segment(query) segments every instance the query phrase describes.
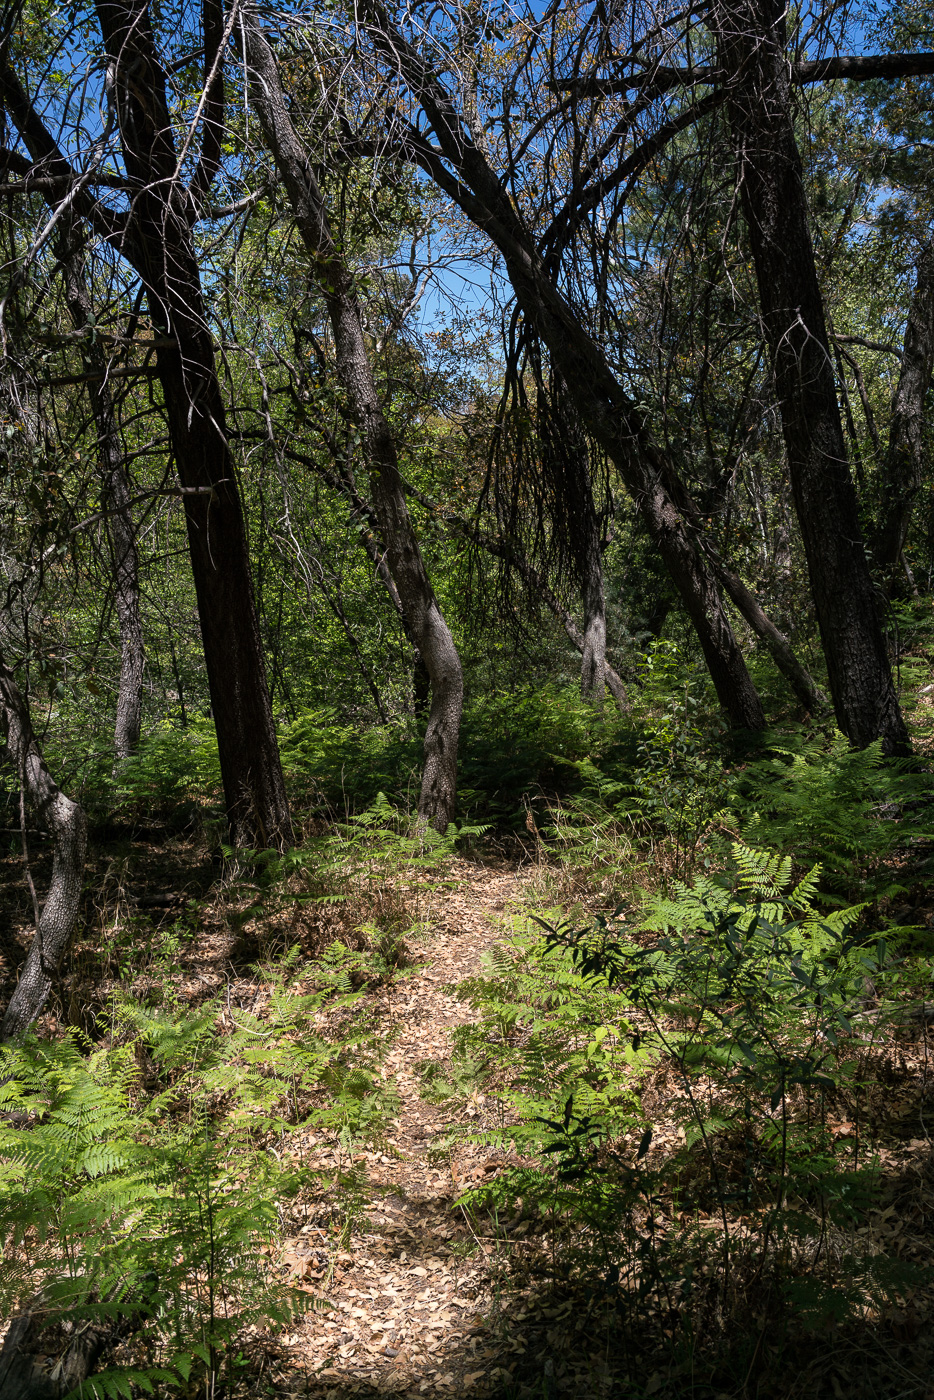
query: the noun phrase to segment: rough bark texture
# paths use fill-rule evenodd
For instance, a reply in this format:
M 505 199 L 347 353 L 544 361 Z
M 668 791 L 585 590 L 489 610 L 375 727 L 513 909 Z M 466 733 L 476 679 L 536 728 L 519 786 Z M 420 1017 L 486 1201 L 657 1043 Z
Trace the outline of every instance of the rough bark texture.
M 98 1328 L 81 1328 L 77 1337 L 69 1338 L 57 1348 L 53 1348 L 45 1326 L 47 1319 L 41 1311 L 22 1313 L 12 1319 L 0 1355 L 0 1400 L 59 1400 L 80 1385 L 91 1373 L 107 1341 Z
M 569 543 L 580 585 L 584 624 L 582 640 L 581 698 L 602 709 L 607 681 L 606 647 L 607 643 L 606 607 L 599 520 L 595 504 L 586 440 L 576 424 L 569 421 L 571 415 L 565 415 L 564 437 L 569 440 L 569 450 L 566 455 L 563 482 L 571 539 Z
M 409 153 L 499 250 L 519 305 L 550 354 L 554 371 L 562 378 L 584 429 L 616 465 L 671 575 L 698 636 L 718 698 L 735 727 L 764 728 L 764 715 L 714 579 L 692 538 L 687 525 L 664 486 L 664 462 L 642 418 L 615 377 L 603 351 L 575 315 L 544 264 L 505 187 L 461 123 L 448 94 L 418 54 L 392 25 L 378 0 L 361 0 L 360 14 L 384 60 L 397 70 L 422 108 L 444 160 L 411 128 Z
M 665 487 L 665 463 L 623 393 L 600 348 L 578 322 L 530 248 L 516 248 L 518 237 L 507 240 L 502 249 L 510 280 L 524 313 L 532 320 L 543 342 L 547 345 L 584 425 L 618 468 L 665 563 L 698 637 L 719 700 L 735 727 L 754 729 L 764 728 L 764 715 L 715 581 L 693 539 L 686 522 Z M 501 211 L 503 219 L 511 216 L 508 208 Z
M 463 682 L 459 656 L 434 594 L 409 516 L 392 432 L 381 407 L 367 351 L 353 277 L 343 259 L 331 231 L 327 209 L 307 155 L 286 109 L 276 63 L 254 12 L 245 11 L 243 21 L 252 103 L 286 190 L 328 313 L 336 346 L 337 372 L 361 434 L 361 451 L 370 473 L 370 488 L 390 572 L 415 641 L 431 681 L 431 703 L 424 744 L 424 766 L 419 807 L 420 819 L 443 831 L 454 815 L 456 800 L 457 749 L 463 698 Z
M 924 404 L 934 370 L 934 239 L 925 244 L 918 261 L 916 285 L 907 320 L 899 379 L 892 406 L 888 445 L 881 472 L 882 491 L 875 545 L 876 558 L 891 588 L 898 576 L 899 560 L 905 545 L 913 508 L 922 484 L 924 460 L 923 420 Z
M 130 505 L 131 494 L 102 345 L 91 333 L 81 346 L 85 368 L 91 376 L 87 383 L 97 438 L 97 449 L 113 574 L 115 603 L 121 639 L 121 664 L 114 733 L 115 756 L 118 764 L 137 750 L 140 734 L 145 653 L 139 607 L 139 580 L 135 530 Z M 66 299 L 73 325 L 82 332 L 93 324 L 79 229 L 74 218 L 66 218 L 57 249 L 64 273 Z
M 245 527 L 232 455 L 227 441 L 225 416 L 190 226 L 191 201 L 176 175 L 178 159 L 166 99 L 166 80 L 154 43 L 147 5 L 141 0 L 97 0 L 97 12 L 113 75 L 113 89 L 127 173 L 140 186 L 133 202 L 130 229 L 135 261 L 146 288 L 150 316 L 159 336 L 157 360 L 175 460 L 184 495 L 188 537 L 231 836 L 237 845 L 280 846 L 291 839 L 291 826 L 266 677 L 264 657 L 252 585 Z M 209 125 L 210 145 L 216 146 L 216 117 Z
M 764 644 L 780 672 L 785 676 L 798 700 L 808 712 L 829 709 L 830 702 L 796 656 L 788 640 L 766 614 L 754 594 L 743 582 L 741 578 L 722 561 L 705 538 L 703 524 L 697 507 L 680 477 L 669 471 L 667 477 L 668 488 L 687 518 L 692 524 L 714 574 L 745 620 Z
M 727 81 L 728 104 L 739 164 L 739 189 L 750 238 L 764 327 L 775 377 L 792 490 L 801 531 L 838 725 L 856 745 L 863 746 L 881 737 L 887 753 L 903 752 L 909 744 L 891 676 L 884 635 L 860 530 L 855 489 L 849 471 L 822 300 L 815 267 L 800 160 L 793 131 L 783 0 L 719 0 L 713 11 L 722 67 L 731 75 Z
M 56 978 L 79 913 L 86 848 L 86 819 L 80 807 L 60 790 L 46 766 L 33 731 L 28 706 L 9 668 L 0 656 L 0 719 L 6 738 L 8 755 L 16 770 L 27 801 L 51 837 L 53 853 L 51 880 L 32 943 L 0 1029 L 0 1039 L 8 1039 L 25 1031 L 42 1009 Z
M 28 1307 L 12 1319 L 0 1352 L 0 1400 L 59 1400 L 79 1388 L 100 1366 L 107 1353 L 127 1335 L 137 1331 L 143 1322 L 139 1314 L 125 1313 L 97 1322 L 86 1320 L 74 1323 L 59 1312 L 51 1312 L 44 1296 L 39 1294 Z
M 810 712 L 818 712 L 829 708 L 830 702 L 797 657 L 787 639 L 766 614 L 755 596 L 739 577 L 720 560 L 711 559 L 711 566 L 717 578 L 743 617 L 766 647 L 780 672 L 786 677 L 798 701 Z

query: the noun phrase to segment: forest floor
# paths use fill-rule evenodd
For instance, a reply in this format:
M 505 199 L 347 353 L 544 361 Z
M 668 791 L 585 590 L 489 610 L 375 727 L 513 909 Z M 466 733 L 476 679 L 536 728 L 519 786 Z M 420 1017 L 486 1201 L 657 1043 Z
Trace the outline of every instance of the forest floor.
M 529 1281 L 516 1257 L 526 1231 L 537 1227 L 519 1213 L 507 1221 L 470 1216 L 456 1204 L 463 1192 L 518 1159 L 462 1140 L 451 1148 L 451 1129 L 468 1136 L 496 1126 L 495 1103 L 477 1092 L 438 1105 L 425 1101 L 419 1066 L 450 1062 L 452 1031 L 472 1014 L 468 1005 L 450 994 L 456 984 L 481 972 L 485 955 L 540 901 L 543 881 L 553 888 L 561 875 L 525 859 L 523 863 L 455 861 L 449 871 L 454 888 L 434 890 L 423 936 L 414 947 L 416 965 L 388 998 L 378 991 L 394 1040 L 386 1061 L 400 1095 L 400 1110 L 385 1153 L 364 1153 L 371 1200 L 329 1273 L 320 1247 L 324 1234 L 306 1222 L 286 1244 L 290 1272 L 328 1302 L 265 1353 L 269 1387 L 275 1395 L 339 1400 L 354 1396 L 490 1396 L 533 1400 L 604 1400 L 625 1395 L 764 1395 L 857 1397 L 896 1394 L 934 1400 L 934 1288 L 912 1290 L 862 1339 L 821 1329 L 792 1348 L 798 1367 L 777 1384 L 774 1376 L 748 1390 L 699 1384 L 673 1367 L 621 1375 L 620 1315 L 609 1296 Z M 875 1146 L 887 1182 L 868 1230 L 879 1248 L 934 1266 L 934 1152 L 924 1116 L 932 1095 L 926 1037 L 896 1050 Z M 651 1156 L 676 1148 L 679 1134 L 660 1082 L 644 1098 L 656 1123 Z M 914 917 L 934 924 L 934 891 Z M 853 1123 L 840 1122 L 841 1147 L 852 1139 Z
M 450 992 L 457 983 L 480 972 L 483 958 L 527 909 L 545 872 L 535 861 L 489 857 L 452 860 L 442 879 L 426 878 L 418 900 L 421 931 L 409 939 L 410 965 L 364 993 L 386 1030 L 385 1073 L 393 1078 L 400 1105 L 381 1150 L 353 1154 L 366 1173 L 366 1198 L 347 1225 L 343 1244 L 336 1247 L 331 1202 L 300 1202 L 287 1223 L 281 1267 L 315 1304 L 287 1333 L 255 1332 L 245 1343 L 249 1365 L 235 1394 L 342 1400 L 351 1396 L 422 1396 L 577 1397 L 588 1400 L 625 1395 L 721 1394 L 708 1383 L 699 1389 L 660 1368 L 620 1387 L 618 1315 L 606 1297 L 515 1285 L 514 1256 L 531 1224 L 519 1215 L 504 1222 L 469 1216 L 456 1203 L 466 1189 L 488 1179 L 507 1163 L 502 1153 L 481 1144 L 450 1143 L 451 1129 L 482 1130 L 496 1125 L 496 1102 L 470 1090 L 441 1104 L 425 1100 L 422 1065 L 450 1063 L 452 1033 L 472 1012 Z M 176 994 L 194 1006 L 223 990 L 228 1008 L 259 1010 L 267 991 L 253 965 L 262 928 L 230 917 L 230 903 L 214 897 L 216 873 L 196 847 L 182 838 L 169 844 L 138 842 L 101 854 L 90 886 L 103 923 L 122 902 L 157 931 L 189 899 L 193 925 L 172 972 Z M 916 1291 L 914 1299 L 876 1320 L 863 1345 L 817 1333 L 799 1353 L 799 1370 L 777 1389 L 775 1376 L 759 1393 L 792 1397 L 902 1395 L 934 1400 L 934 1332 L 929 1300 Z M 930 1091 L 926 1041 L 898 1049 L 888 1094 L 887 1126 L 875 1144 L 888 1182 L 869 1229 L 880 1247 L 900 1249 L 916 1262 L 934 1264 L 934 1158 L 923 1115 Z M 53 1036 L 62 1024 L 92 1025 L 116 980 L 127 973 L 116 948 L 101 979 L 102 947 L 78 946 L 67 1001 L 45 1016 L 42 1031 Z M 333 1142 L 309 1135 L 292 1143 L 307 1167 L 327 1173 L 341 1165 Z M 134 995 L 145 995 L 147 981 L 164 975 L 164 964 L 147 969 L 142 947 L 131 949 Z M 654 1152 L 666 1150 L 665 1105 L 656 1085 Z M 8 949 L 29 937 L 23 897 L 18 897 Z M 934 907 L 912 912 L 934 922 Z M 752 1394 L 727 1384 L 722 1394 Z
M 333 1278 L 324 1294 L 331 1308 L 310 1314 L 282 1346 L 276 1377 L 283 1391 L 301 1394 L 464 1394 L 508 1375 L 530 1342 L 520 1331 L 504 1338 L 491 1286 L 490 1259 L 497 1246 L 481 1237 L 454 1203 L 465 1188 L 503 1165 L 503 1156 L 479 1145 L 437 1152 L 437 1145 L 454 1125 L 482 1128 L 490 1106 L 481 1094 L 470 1095 L 458 1112 L 424 1101 L 418 1067 L 428 1062 L 443 1064 L 450 1056 L 452 1030 L 471 1013 L 446 989 L 481 970 L 482 957 L 502 935 L 502 919 L 521 902 L 528 871 L 457 861 L 449 872 L 457 885 L 434 895 L 429 930 L 412 948 L 417 964 L 393 991 L 385 1012 L 395 1035 L 386 1062 L 400 1096 L 400 1108 L 387 1145 L 392 1152 L 365 1154 L 371 1202 L 336 1261 Z M 315 1227 L 304 1226 L 286 1248 L 292 1270 L 317 1287 L 324 1270 L 315 1259 Z

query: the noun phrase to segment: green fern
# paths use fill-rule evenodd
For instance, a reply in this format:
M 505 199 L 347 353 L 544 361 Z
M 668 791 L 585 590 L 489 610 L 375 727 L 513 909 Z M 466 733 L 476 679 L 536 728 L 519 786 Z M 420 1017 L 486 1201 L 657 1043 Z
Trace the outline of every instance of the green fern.
M 906 763 L 884 759 L 879 741 L 861 750 L 853 749 L 844 735 L 836 732 L 828 747 L 820 740 L 773 746 L 770 757 L 749 766 L 731 800 L 732 811 L 747 844 L 777 850 L 792 857 L 799 868 L 821 865 L 821 902 L 834 904 L 885 897 L 903 888 L 886 862 L 896 849 L 930 836 L 931 781 L 928 775 L 912 771 Z
M 646 895 L 640 920 L 641 926 L 648 931 L 667 933 L 673 930 L 696 930 L 712 932 L 726 919 L 733 920 L 737 928 L 746 933 L 756 922 L 766 925 L 788 924 L 797 927 L 797 951 L 809 960 L 841 945 L 845 933 L 854 927 L 865 907 L 865 903 L 839 908 L 829 913 L 818 910 L 822 866 L 816 864 L 795 883 L 792 857 L 759 850 L 736 841 L 731 848 L 733 879 L 721 875 L 700 877 L 690 886 L 676 881 L 671 896 Z
M 51 1316 L 100 1319 L 133 1315 L 155 1347 L 152 1367 L 102 1371 L 84 1391 L 107 1397 L 164 1388 L 194 1362 L 215 1375 L 237 1334 L 250 1323 L 282 1323 L 314 1303 L 307 1294 L 282 1284 L 269 1268 L 268 1252 L 277 1240 L 282 1205 L 309 1176 L 267 1150 L 267 1137 L 310 1126 L 329 1134 L 348 1157 L 361 1141 L 381 1142 L 396 1097 L 376 1071 L 387 1046 L 350 995 L 337 995 L 292 953 L 272 977 L 272 996 L 262 1018 L 243 1013 L 230 1034 L 219 1029 L 220 1002 L 209 1004 L 194 1014 L 117 999 L 107 1020 L 113 1042 L 96 1048 L 75 1032 L 51 1045 L 29 1035 L 20 1045 L 0 1047 L 0 1108 L 27 1119 L 27 1126 L 0 1127 L 0 1315 L 43 1291 Z M 354 1009 L 342 1038 L 327 1041 L 314 1027 L 325 998 L 333 1009 Z M 363 1184 L 336 1173 L 332 1182 L 359 1213 Z M 148 1095 L 140 1089 L 137 1053 L 144 1050 L 159 1080 Z

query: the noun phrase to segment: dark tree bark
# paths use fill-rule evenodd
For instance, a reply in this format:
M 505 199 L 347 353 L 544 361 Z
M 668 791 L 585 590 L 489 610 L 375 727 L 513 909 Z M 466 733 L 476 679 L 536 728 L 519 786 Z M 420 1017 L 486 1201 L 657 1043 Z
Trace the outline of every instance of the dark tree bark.
M 828 709 L 830 702 L 797 657 L 786 637 L 767 615 L 753 592 L 743 583 L 742 579 L 720 560 L 711 556 L 711 568 L 742 616 L 765 645 L 778 669 L 786 678 L 800 704 L 809 712 L 818 712 Z
M 753 255 L 764 328 L 774 370 L 792 490 L 804 545 L 837 722 L 854 744 L 861 747 L 881 737 L 886 753 L 904 753 L 909 742 L 892 680 L 882 625 L 861 535 L 855 489 L 850 476 L 823 307 L 810 234 L 801 165 L 792 122 L 783 0 L 719 0 L 713 11 L 722 67 L 727 73 L 727 100 L 739 164 L 738 183 Z
M 190 226 L 219 164 L 223 109 L 223 67 L 219 60 L 225 37 L 218 0 L 204 0 L 206 98 L 202 113 L 202 147 L 190 190 L 182 185 L 166 97 L 166 79 L 156 50 L 146 0 L 102 0 L 96 10 L 110 61 L 108 90 L 121 133 L 125 166 L 132 197 L 128 213 L 113 211 L 93 195 L 55 143 L 6 58 L 0 53 L 0 95 L 33 159 L 28 175 L 50 200 L 68 199 L 75 213 L 126 256 L 144 281 L 151 320 L 157 330 L 157 365 L 185 507 L 190 551 L 231 836 L 238 845 L 280 845 L 290 839 L 291 830 L 249 568 L 246 536 L 232 456 L 226 438 L 224 413 Z
M 687 519 L 691 522 L 715 576 L 742 616 L 766 647 L 779 671 L 784 675 L 797 699 L 808 712 L 819 712 L 829 707 L 829 701 L 795 654 L 788 640 L 767 615 L 755 596 L 738 575 L 726 565 L 706 538 L 700 513 L 680 477 L 668 471 L 668 488 Z
M 52 840 L 53 864 L 50 886 L 37 921 L 36 932 L 0 1029 L 0 1040 L 21 1034 L 38 1016 L 56 980 L 79 913 L 86 848 L 86 820 L 80 806 L 62 792 L 48 771 L 32 727 L 28 705 L 5 661 L 0 656 L 0 721 L 5 735 L 8 755 L 17 773 L 24 796 Z
M 113 93 L 127 173 L 140 190 L 133 200 L 130 229 L 135 264 L 144 281 L 150 315 L 159 336 L 157 362 L 178 473 L 183 488 L 188 537 L 231 836 L 236 845 L 279 846 L 291 840 L 291 827 L 268 688 L 235 466 L 226 435 L 225 416 L 191 231 L 193 193 L 185 190 L 177 176 L 178 159 L 166 97 L 166 78 L 155 46 L 146 0 L 98 0 L 96 8 L 111 66 Z M 201 158 L 194 183 L 199 197 L 205 193 L 218 152 L 217 78 L 209 84 Z M 218 33 L 206 53 L 205 69 L 217 55 Z M 207 22 L 212 9 L 206 7 L 206 37 L 218 26 Z
M 550 355 L 585 430 L 616 465 L 670 573 L 697 634 L 719 700 L 735 727 L 764 728 L 763 711 L 715 582 L 691 536 L 691 532 L 664 485 L 665 460 L 651 439 L 646 423 L 614 375 L 603 351 L 573 312 L 541 258 L 507 191 L 459 118 L 451 98 L 431 69 L 392 25 L 380 0 L 361 0 L 360 15 L 383 60 L 399 73 L 425 114 L 437 144 L 432 147 L 412 125 L 401 136 L 408 154 L 491 240 L 501 254 L 518 303 Z
M 90 376 L 87 385 L 97 437 L 97 449 L 113 574 L 115 603 L 121 639 L 121 664 L 114 733 L 115 756 L 118 765 L 137 750 L 140 735 L 143 679 L 145 654 L 139 606 L 140 600 L 136 538 L 130 503 L 131 494 L 103 349 L 98 338 L 90 333 L 81 344 L 84 365 Z M 91 327 L 93 319 L 86 278 L 80 231 L 75 219 L 65 215 L 57 252 L 63 269 L 66 299 L 73 325 L 81 332 Z
M 934 370 L 934 239 L 924 246 L 918 260 L 916 285 L 908 315 L 899 379 L 892 406 L 888 445 L 881 469 L 881 499 L 875 542 L 875 555 L 890 588 L 895 588 L 900 557 L 904 548 L 914 506 L 922 485 L 924 460 L 923 419 L 924 405 Z
M 62 1336 L 60 1327 L 51 1322 L 42 1309 L 40 1305 L 13 1318 L 0 1352 L 0 1400 L 60 1400 L 89 1378 L 100 1356 L 112 1339 L 112 1334 L 99 1327 L 79 1327 L 77 1336 Z
M 431 680 L 431 704 L 424 744 L 424 765 L 419 808 L 420 819 L 443 832 L 455 813 L 456 801 L 457 750 L 463 695 L 461 664 L 453 639 L 438 606 L 410 519 L 392 431 L 381 406 L 365 342 L 354 280 L 331 231 L 328 212 L 309 160 L 287 111 L 275 59 L 254 11 L 244 11 L 243 22 L 252 103 L 284 185 L 329 316 L 336 348 L 337 372 L 361 436 L 361 450 L 370 474 L 370 488 L 390 572 L 419 652 Z
M 83 1384 L 99 1369 L 109 1353 L 125 1338 L 139 1330 L 144 1320 L 139 1312 L 118 1313 L 100 1321 L 85 1320 L 76 1322 L 51 1309 L 45 1296 L 39 1293 L 24 1310 L 12 1318 L 0 1352 L 0 1400 L 59 1400 L 76 1391 L 81 1393 Z

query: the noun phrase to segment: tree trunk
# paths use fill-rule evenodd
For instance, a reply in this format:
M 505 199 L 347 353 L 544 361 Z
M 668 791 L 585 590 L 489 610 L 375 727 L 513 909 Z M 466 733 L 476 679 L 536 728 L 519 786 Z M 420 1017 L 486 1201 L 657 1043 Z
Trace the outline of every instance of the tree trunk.
M 587 626 L 583 633 L 568 610 L 563 605 L 545 580 L 516 550 L 501 542 L 477 535 L 472 535 L 466 528 L 460 532 L 477 541 L 487 552 L 508 562 L 522 578 L 533 598 L 543 601 L 553 615 L 561 624 L 567 636 L 582 657 L 582 676 L 587 666 Z M 605 623 L 603 630 L 602 663 L 605 684 L 621 712 L 627 713 L 629 705 L 625 683 L 607 659 L 605 651 Z
M 16 770 L 23 793 L 52 839 L 53 869 L 47 896 L 38 918 L 36 931 L 0 1029 L 0 1039 L 8 1039 L 24 1032 L 40 1012 L 57 977 L 79 913 L 86 848 L 86 819 L 80 807 L 60 790 L 48 770 L 33 731 L 27 703 L 6 663 L 0 656 L 0 724 L 5 732 L 8 754 Z
M 753 255 L 764 326 L 775 375 L 791 484 L 801 530 L 838 724 L 856 746 L 863 746 L 881 737 L 886 753 L 901 753 L 909 744 L 892 679 L 884 636 L 860 530 L 855 489 L 849 471 L 824 314 L 807 217 L 806 198 L 790 107 L 790 83 L 785 40 L 785 0 L 719 0 L 712 14 L 724 69 L 728 72 L 727 97 L 739 163 L 738 182 Z
M 913 507 L 922 486 L 924 456 L 923 433 L 923 410 L 934 367 L 934 239 L 924 246 L 918 261 L 916 285 L 908 315 L 899 379 L 892 406 L 888 445 L 881 471 L 882 496 L 876 533 L 875 555 L 890 588 L 895 588 L 900 558 L 905 545 Z
M 381 0 L 361 0 L 359 14 L 386 62 L 399 73 L 423 109 L 442 155 L 410 127 L 408 137 L 411 156 L 500 251 L 519 306 L 550 353 L 553 371 L 563 380 L 583 427 L 617 467 L 671 575 L 698 637 L 719 700 L 735 727 L 763 729 L 765 717 L 714 580 L 663 483 L 663 457 L 651 440 L 643 419 L 616 378 L 603 351 L 568 304 L 542 260 L 505 187 L 458 118 L 452 100 L 436 76 L 388 19 Z
M 564 436 L 570 439 L 569 450 L 565 455 L 564 490 L 569 499 L 567 505 L 571 538 L 569 543 L 580 584 L 584 626 L 582 640 L 581 697 L 599 709 L 603 707 L 607 676 L 606 647 L 607 637 L 605 592 L 599 521 L 595 504 L 587 443 L 584 435 L 570 413 L 564 413 Z
M 110 61 L 127 174 L 140 185 L 132 205 L 131 233 L 135 262 L 145 285 L 150 315 L 158 334 L 157 366 L 164 396 L 172 446 L 183 491 L 189 543 L 231 838 L 235 845 L 280 846 L 291 840 L 291 826 L 266 676 L 263 649 L 253 591 L 245 527 L 200 280 L 190 228 L 190 199 L 176 175 L 178 161 L 166 99 L 166 79 L 156 50 L 145 0 L 97 0 L 97 11 Z
M 669 471 L 667 481 L 669 489 L 685 516 L 693 525 L 714 574 L 745 620 L 765 645 L 780 672 L 785 676 L 797 698 L 808 712 L 828 709 L 828 699 L 796 656 L 787 639 L 766 614 L 753 593 L 736 573 L 721 560 L 705 537 L 699 512 L 680 477 Z
M 734 572 L 718 559 L 711 558 L 711 566 L 717 578 L 743 617 L 767 648 L 777 668 L 786 678 L 800 704 L 809 712 L 819 712 L 829 708 L 829 700 L 796 656 L 789 642 L 764 611 L 753 593 Z
M 345 465 L 338 471 L 331 470 L 312 458 L 288 449 L 286 455 L 300 461 L 318 474 L 331 488 L 344 497 L 350 508 L 352 521 L 358 538 L 374 569 L 374 576 L 379 578 L 384 587 L 404 633 L 414 651 L 412 698 L 412 713 L 418 721 L 429 719 L 431 705 L 431 679 L 420 652 L 415 634 L 386 561 L 386 549 L 374 533 L 379 527 L 379 521 L 372 505 L 362 499 L 358 491 L 351 470 Z M 415 490 L 416 499 L 424 499 Z
M 665 463 L 615 378 L 602 351 L 578 321 L 551 282 L 536 255 L 524 247 L 517 248 L 518 233 L 502 243 L 504 262 L 519 303 L 546 345 L 588 432 L 616 465 L 671 576 L 697 634 L 718 699 L 736 728 L 763 729 L 764 714 L 714 579 L 693 540 L 685 520 L 665 486 Z M 504 209 L 500 218 L 510 217 Z
M 460 660 L 450 632 L 438 606 L 411 523 L 391 428 L 382 410 L 367 352 L 353 278 L 331 232 L 328 212 L 310 164 L 286 109 L 276 62 L 254 12 L 246 10 L 243 21 L 252 103 L 286 190 L 331 322 L 337 357 L 337 372 L 361 435 L 361 449 L 370 473 L 372 496 L 391 574 L 420 654 L 431 680 L 431 704 L 424 744 L 424 766 L 419 807 L 419 818 L 443 832 L 454 815 L 456 800 L 457 749 L 464 688 Z
M 87 383 L 97 438 L 97 450 L 106 516 L 105 520 L 113 570 L 114 594 L 121 639 L 121 664 L 115 723 L 115 755 L 118 765 L 137 750 L 140 735 L 143 679 L 145 655 L 139 607 L 140 599 L 136 538 L 130 505 L 131 488 L 125 467 L 105 358 L 100 341 L 91 332 L 81 346 L 85 368 L 91 375 Z M 63 268 L 66 299 L 73 324 L 78 331 L 88 330 L 94 324 L 87 286 L 79 228 L 74 218 L 65 218 L 57 252 Z
M 67 1329 L 62 1325 L 73 1320 L 51 1311 L 43 1294 L 32 1300 L 27 1309 L 12 1318 L 0 1352 L 0 1400 L 59 1400 L 76 1390 L 80 1392 L 83 1384 L 97 1370 L 106 1354 L 128 1335 L 138 1330 L 143 1320 L 138 1314 L 117 1314 L 99 1322 L 85 1320 Z

